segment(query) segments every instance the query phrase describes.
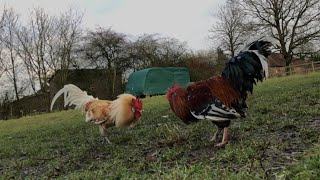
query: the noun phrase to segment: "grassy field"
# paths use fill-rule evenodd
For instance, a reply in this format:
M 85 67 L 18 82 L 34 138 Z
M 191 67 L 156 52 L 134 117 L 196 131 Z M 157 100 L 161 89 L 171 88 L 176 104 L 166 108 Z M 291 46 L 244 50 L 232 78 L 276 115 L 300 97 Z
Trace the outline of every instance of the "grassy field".
M 0 179 L 14 178 L 43 179 L 51 178 L 66 179 L 185 179 L 250 179 L 273 178 L 283 179 L 290 178 L 302 179 L 320 177 L 320 73 L 272 79 L 258 85 L 249 99 L 249 110 L 247 118 L 232 122 L 230 129 L 230 143 L 223 149 L 215 148 L 209 141 L 215 130 L 212 123 L 205 121 L 189 125 L 185 125 L 178 120 L 170 110 L 164 96 L 153 97 L 144 99 L 144 109 L 142 121 L 133 129 L 120 129 L 112 128 L 109 132 L 109 139 L 114 143 L 110 145 L 102 142 L 97 125 L 84 122 L 84 116 L 78 111 L 72 110 L 22 118 L 14 120 L 0 121 Z

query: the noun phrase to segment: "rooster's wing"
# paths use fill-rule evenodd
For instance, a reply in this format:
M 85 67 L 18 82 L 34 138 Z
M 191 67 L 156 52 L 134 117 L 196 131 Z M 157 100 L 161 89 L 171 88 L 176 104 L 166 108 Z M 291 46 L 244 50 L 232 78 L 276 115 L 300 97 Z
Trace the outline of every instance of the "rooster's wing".
M 104 100 L 92 100 L 85 104 L 85 106 L 84 110 L 86 111 L 87 117 L 88 118 L 87 121 L 91 121 L 97 124 L 100 124 L 106 121 L 110 121 L 110 123 L 113 123 L 111 119 L 110 118 L 110 112 L 112 108 L 112 101 Z
M 221 102 L 218 97 L 215 97 L 211 92 L 209 88 L 206 84 L 206 83 L 201 82 L 196 84 L 192 85 L 187 88 L 187 99 L 190 112 L 195 118 L 200 119 L 208 119 L 214 121 L 224 121 L 232 119 L 236 119 L 241 116 L 239 115 L 241 114 L 237 113 L 235 109 L 228 107 Z

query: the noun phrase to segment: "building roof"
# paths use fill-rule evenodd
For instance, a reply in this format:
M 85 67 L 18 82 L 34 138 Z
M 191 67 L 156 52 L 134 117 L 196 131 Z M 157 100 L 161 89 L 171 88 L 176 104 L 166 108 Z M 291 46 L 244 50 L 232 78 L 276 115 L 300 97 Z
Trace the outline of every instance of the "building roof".
M 106 71 L 103 69 L 66 69 L 66 70 L 68 74 L 68 76 L 76 76 L 81 74 L 82 75 L 90 75 L 94 73 Z M 60 69 L 55 72 L 55 73 L 50 76 L 52 77 L 49 77 L 49 83 L 53 80 L 55 76 L 61 74 L 63 70 Z
M 271 54 L 268 58 L 268 61 L 269 67 L 285 67 L 286 65 L 286 63 L 285 63 L 283 55 L 280 53 L 275 53 Z M 304 61 L 296 57 L 293 57 L 292 62 L 291 64 L 293 65 L 297 65 L 305 63 L 304 62 Z

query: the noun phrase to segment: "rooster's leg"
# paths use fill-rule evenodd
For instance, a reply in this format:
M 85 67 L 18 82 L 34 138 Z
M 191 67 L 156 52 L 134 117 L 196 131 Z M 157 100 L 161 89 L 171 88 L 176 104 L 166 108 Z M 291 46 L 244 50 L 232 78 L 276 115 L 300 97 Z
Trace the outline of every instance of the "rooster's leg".
M 226 126 L 224 129 L 222 142 L 216 145 L 216 147 L 224 147 L 228 142 L 228 129 Z
M 218 127 L 214 135 L 211 139 L 211 140 L 209 141 L 214 143 L 216 141 L 218 134 L 220 134 L 222 130 L 223 129 Z
M 108 144 L 112 144 L 111 143 L 107 136 L 104 137 L 105 139 L 108 143 Z
M 112 144 L 111 143 L 107 136 L 107 130 L 106 132 L 107 129 L 101 125 L 99 127 L 100 132 L 102 137 L 104 137 L 104 138 L 107 142 L 108 144 Z

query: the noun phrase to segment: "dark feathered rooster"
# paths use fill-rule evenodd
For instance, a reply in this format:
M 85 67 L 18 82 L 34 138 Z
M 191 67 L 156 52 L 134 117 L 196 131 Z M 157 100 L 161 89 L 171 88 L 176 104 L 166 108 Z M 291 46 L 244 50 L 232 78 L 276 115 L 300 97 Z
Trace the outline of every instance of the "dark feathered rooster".
M 246 116 L 245 112 L 247 108 L 246 101 L 248 92 L 252 93 L 253 86 L 258 81 L 263 81 L 263 79 L 268 77 L 268 69 L 267 58 L 271 53 L 272 39 L 264 37 L 246 44 L 240 53 L 236 56 L 230 59 L 226 64 L 221 76 L 215 76 L 205 80 L 191 84 L 185 88 L 181 88 L 175 84 L 167 93 L 166 96 L 172 110 L 184 123 L 188 124 L 191 122 L 206 119 L 214 123 L 218 128 L 211 141 L 215 142 L 218 134 L 224 129 L 222 142 L 215 146 L 225 146 L 228 142 L 228 127 L 230 124 L 231 120 Z

